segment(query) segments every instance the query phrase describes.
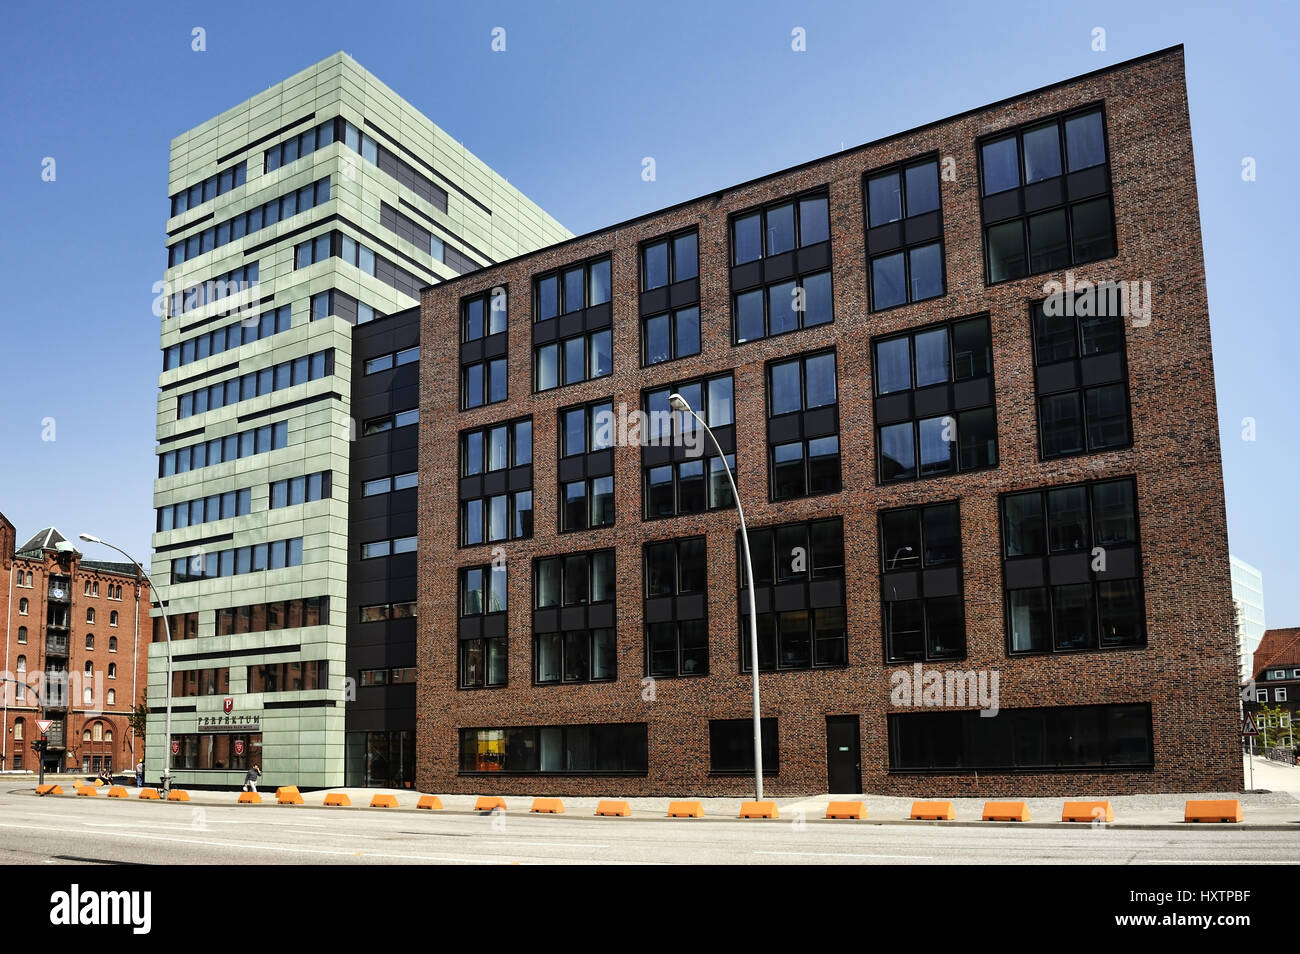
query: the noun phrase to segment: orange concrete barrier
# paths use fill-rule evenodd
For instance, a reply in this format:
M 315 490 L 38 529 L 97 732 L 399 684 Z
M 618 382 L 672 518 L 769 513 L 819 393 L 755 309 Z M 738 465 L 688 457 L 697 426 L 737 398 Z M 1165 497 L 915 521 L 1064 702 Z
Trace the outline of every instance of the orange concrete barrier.
M 127 798 L 128 794 L 124 786 L 112 786 L 107 793 L 107 796 L 111 798 Z
M 1185 816 L 1185 822 L 1242 822 L 1244 818 L 1239 799 L 1227 799 L 1225 800 L 1190 800 L 1186 801 Z
M 138 794 L 138 798 L 148 800 L 160 800 L 160 795 L 157 789 L 153 788 L 142 788 Z
M 278 804 L 300 805 L 304 804 L 303 798 L 296 786 L 277 787 L 276 798 Z
M 832 801 L 828 805 L 825 817 L 829 819 L 867 819 L 867 811 L 864 803 L 857 801 Z
M 327 806 L 347 807 L 351 805 L 350 798 L 346 793 L 331 792 L 326 794 L 323 804 Z
M 1091 822 L 1095 820 L 1106 822 L 1114 822 L 1113 812 L 1109 801 L 1085 801 L 1065 801 L 1061 821 L 1066 822 Z
M 1026 822 L 1030 820 L 1030 814 L 1026 803 L 1022 801 L 1010 802 L 1004 802 L 990 801 L 985 804 L 982 817 L 983 820 L 1001 821 L 1015 821 Z
M 255 792 L 248 791 L 240 793 L 237 800 L 237 804 L 260 804 L 262 801 L 260 794 Z
M 102 780 L 98 778 L 96 778 L 89 784 L 93 785 L 97 789 L 104 784 Z
M 436 810 L 440 810 L 444 807 L 439 797 L 434 795 L 422 795 L 417 804 L 417 809 Z
M 480 796 L 476 801 L 474 808 L 475 811 L 488 812 L 498 809 L 505 811 L 507 807 L 504 799 L 496 796 Z
M 173 789 L 168 793 L 167 800 L 172 801 L 189 801 L 190 799 L 188 792 L 180 789 Z
M 910 819 L 941 820 L 955 820 L 955 811 L 951 801 L 914 801 L 911 808 Z
M 565 810 L 561 799 L 557 798 L 543 798 L 539 797 L 534 799 L 530 812 L 535 813 L 557 814 L 564 813 Z
M 775 801 L 744 801 L 739 812 L 739 818 L 778 818 L 779 814 Z
M 97 788 L 93 786 L 88 785 L 86 786 L 78 786 L 75 793 L 79 796 L 97 796 L 98 792 Z
M 667 813 L 667 817 L 703 817 L 702 803 L 699 801 L 671 801 Z
M 36 788 L 36 794 L 40 795 L 59 794 L 64 794 L 62 789 L 58 784 L 47 783 Z
M 387 808 L 398 808 L 398 803 L 395 795 L 388 794 L 375 794 L 370 803 L 370 807 Z
M 631 812 L 629 804 L 626 800 L 603 800 L 598 803 L 595 813 L 598 816 L 630 816 Z

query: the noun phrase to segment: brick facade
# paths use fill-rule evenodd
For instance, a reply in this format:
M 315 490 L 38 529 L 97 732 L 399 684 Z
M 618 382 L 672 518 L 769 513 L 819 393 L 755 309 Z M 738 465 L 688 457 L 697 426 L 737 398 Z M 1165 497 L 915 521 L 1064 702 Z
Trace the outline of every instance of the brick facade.
M 115 774 L 133 771 L 132 733 L 127 717 L 137 701 L 144 702 L 147 676 L 147 651 L 150 635 L 148 583 L 127 572 L 86 563 L 79 552 L 48 549 L 16 553 L 15 528 L 0 514 L 0 569 L 3 573 L 0 609 L 5 645 L 4 674 L 21 679 L 18 661 L 23 656 L 27 684 L 36 688 L 19 700 L 16 686 L 9 682 L 0 688 L 5 705 L 3 770 L 37 770 L 38 762 L 30 743 L 41 736 L 35 721 L 42 716 L 35 699 L 41 690 L 37 677 L 47 669 L 47 637 L 67 637 L 67 656 L 56 659 L 71 673 L 85 674 L 87 662 L 99 678 L 86 683 L 94 692 L 91 705 L 86 705 L 79 686 L 70 696 L 64 709 L 51 706 L 45 717 L 64 724 L 66 750 L 49 749 L 46 769 L 57 756 L 57 769 L 80 773 L 109 757 Z M 51 575 L 70 577 L 67 631 L 47 632 Z M 139 615 L 139 653 L 135 653 L 136 611 Z M 135 739 L 136 758 L 143 755 L 143 739 Z M 110 587 L 121 587 L 121 599 L 110 597 Z M 26 628 L 26 642 L 20 642 L 20 628 Z M 27 613 L 21 613 L 21 601 L 27 600 Z M 93 623 L 88 621 L 88 611 L 94 611 Z
M 751 790 L 753 777 L 710 775 L 709 720 L 750 716 L 750 676 L 739 669 L 734 510 L 642 521 L 640 448 L 615 448 L 615 526 L 578 533 L 557 533 L 557 412 L 565 406 L 609 398 L 639 408 L 641 389 L 726 370 L 734 370 L 738 484 L 751 528 L 830 515 L 844 517 L 849 665 L 841 669 L 773 672 L 761 675 L 763 716 L 779 719 L 780 771 L 766 782 L 768 793 L 786 795 L 827 791 L 826 716 L 859 715 L 863 791 L 912 796 L 1227 791 L 1241 789 L 1227 540 L 1209 325 L 1182 49 L 1176 48 L 835 155 L 554 246 L 424 290 L 422 304 L 417 785 L 424 791 L 556 794 L 741 794 Z M 1150 325 L 1126 328 L 1133 434 L 1132 448 L 1040 461 L 1028 306 L 1057 271 L 989 286 L 984 279 L 976 139 L 1033 120 L 1097 101 L 1105 104 L 1118 245 L 1116 257 L 1074 268 L 1078 279 L 1150 280 L 1156 309 Z M 883 659 L 877 513 L 886 508 L 960 500 L 967 658 L 932 668 L 999 671 L 1002 708 L 1150 702 L 1154 732 L 1155 769 L 984 775 L 890 773 L 886 720 L 892 671 Z M 1148 641 L 1146 648 L 1026 657 L 1006 654 L 998 494 L 1110 476 L 1136 476 Z M 999 458 L 997 468 L 880 487 L 875 478 L 871 339 L 883 334 L 983 312 L 991 319 Z M 457 434 L 464 429 L 533 415 L 535 535 L 503 544 L 509 567 L 509 681 L 505 688 L 457 689 L 457 568 L 491 562 L 492 547 L 457 547 Z M 731 344 L 728 216 L 815 187 L 829 187 L 834 322 L 742 345 Z M 946 295 L 873 314 L 868 299 L 862 175 L 891 164 L 935 153 L 952 159 L 956 177 L 941 182 Z M 532 685 L 531 564 L 536 556 L 615 547 L 618 679 L 610 684 Z M 836 348 L 843 490 L 775 504 L 767 500 L 765 366 L 772 358 Z M 458 774 L 458 728 L 648 722 L 649 774 L 643 777 L 538 776 L 485 778 Z M 531 376 L 532 276 L 604 253 L 612 254 L 613 375 L 534 394 Z M 642 543 L 696 534 L 707 535 L 709 676 L 658 679 L 653 702 L 643 698 Z M 638 316 L 638 244 L 690 225 L 699 229 L 702 348 L 697 356 L 642 368 Z M 458 410 L 458 306 L 461 298 L 501 285 L 508 287 L 509 401 L 464 412 Z

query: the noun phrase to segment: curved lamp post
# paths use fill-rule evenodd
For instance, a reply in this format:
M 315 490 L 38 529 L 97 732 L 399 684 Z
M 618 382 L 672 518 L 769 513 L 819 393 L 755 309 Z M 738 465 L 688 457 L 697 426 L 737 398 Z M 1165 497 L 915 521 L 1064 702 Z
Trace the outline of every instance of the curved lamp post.
M 156 601 L 161 613 L 164 624 L 166 638 L 167 670 L 165 690 L 166 700 L 166 714 L 164 747 L 163 752 L 162 793 L 165 797 L 170 788 L 171 734 L 172 700 L 172 660 L 170 627 L 166 612 L 159 597 Z M 150 586 L 151 604 L 155 601 L 157 591 L 142 564 L 120 548 L 96 536 L 86 533 L 80 533 L 80 539 L 86 542 L 100 544 L 119 553 L 136 566 L 140 573 Z M 136 700 L 132 699 L 133 708 Z
M 680 394 L 675 392 L 669 395 L 669 404 L 674 409 L 691 415 L 709 436 L 722 463 L 732 490 L 739 517 L 743 553 L 745 564 L 749 610 L 749 638 L 751 660 L 753 727 L 756 799 L 763 800 L 761 727 L 757 627 L 753 570 L 746 524 L 737 486 L 725 456 L 712 431 L 703 419 L 691 408 L 689 402 Z

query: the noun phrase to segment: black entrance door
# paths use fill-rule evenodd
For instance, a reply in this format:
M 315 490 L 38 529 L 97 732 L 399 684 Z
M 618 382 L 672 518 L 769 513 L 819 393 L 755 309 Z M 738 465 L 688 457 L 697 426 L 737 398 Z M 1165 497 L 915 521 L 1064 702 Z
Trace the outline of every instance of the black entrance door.
M 829 792 L 835 794 L 856 794 L 861 792 L 861 774 L 859 740 L 859 717 L 855 714 L 849 716 L 827 716 L 827 756 Z

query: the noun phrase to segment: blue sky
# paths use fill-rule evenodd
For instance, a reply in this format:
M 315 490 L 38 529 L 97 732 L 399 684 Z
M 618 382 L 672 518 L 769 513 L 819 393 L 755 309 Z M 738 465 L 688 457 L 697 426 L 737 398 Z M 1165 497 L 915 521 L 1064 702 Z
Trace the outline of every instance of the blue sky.
M 615 3 L 232 3 L 18 4 L 6 8 L 0 33 L 0 109 L 6 146 L 0 154 L 0 277 L 7 292 L 0 301 L 0 508 L 16 525 L 21 539 L 52 522 L 70 537 L 89 529 L 146 559 L 150 540 L 158 345 L 152 286 L 162 270 L 169 139 L 342 48 L 577 233 L 589 230 L 806 160 L 1177 43 L 1184 43 L 1209 289 L 1232 552 L 1263 571 L 1269 625 L 1300 625 L 1300 520 L 1296 503 L 1296 369 L 1300 332 L 1288 288 L 1294 253 L 1297 68 L 1293 46 L 1300 16 L 1285 4 L 984 2 L 979 4 Z M 506 52 L 491 51 L 491 31 L 506 28 Z M 191 50 L 192 28 L 206 30 L 206 52 Z M 1242 182 L 1241 162 L 1256 159 L 1257 181 Z M 645 155 L 656 159 L 656 181 L 639 176 Z M 793 28 L 806 31 L 806 52 L 791 51 Z M 1106 50 L 1092 50 L 1093 28 L 1106 30 Z M 55 181 L 41 180 L 44 157 L 55 159 Z M 1241 439 L 1246 417 L 1255 421 L 1256 440 Z

